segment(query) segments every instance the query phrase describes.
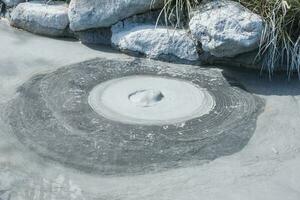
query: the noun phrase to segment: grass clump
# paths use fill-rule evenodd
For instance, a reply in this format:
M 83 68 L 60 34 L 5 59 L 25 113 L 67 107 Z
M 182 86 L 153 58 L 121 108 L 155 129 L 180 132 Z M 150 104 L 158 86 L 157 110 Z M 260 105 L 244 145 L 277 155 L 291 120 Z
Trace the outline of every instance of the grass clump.
M 274 71 L 277 67 L 285 67 L 289 78 L 293 72 L 296 72 L 300 78 L 300 0 L 239 0 L 241 4 L 260 15 L 264 18 L 265 22 L 265 26 L 263 32 L 260 45 L 259 53 L 258 55 L 262 62 L 262 69 L 268 69 L 270 77 Z
M 193 8 L 197 6 L 201 1 L 202 0 L 164 0 L 164 5 L 162 10 L 159 16 L 159 19 L 164 16 L 164 20 L 167 26 L 169 25 L 176 28 L 180 28 L 185 27 L 187 23 L 191 15 L 190 15 Z

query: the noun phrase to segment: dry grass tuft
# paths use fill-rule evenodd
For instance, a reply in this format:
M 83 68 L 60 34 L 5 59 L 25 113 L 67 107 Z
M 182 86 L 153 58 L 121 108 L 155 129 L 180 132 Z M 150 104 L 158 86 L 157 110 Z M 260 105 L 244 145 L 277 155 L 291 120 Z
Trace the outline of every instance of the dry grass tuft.
M 269 75 L 271 76 L 276 68 L 286 68 L 287 74 L 289 79 L 294 72 L 298 74 L 299 79 L 300 77 L 300 0 L 239 0 L 244 6 L 261 15 L 265 20 L 266 24 L 262 35 L 258 57 L 262 62 L 262 69 L 269 71 Z
M 191 15 L 190 14 L 192 9 L 202 1 L 200 0 L 164 0 L 164 6 L 159 16 L 159 19 L 164 16 L 164 20 L 167 26 L 171 26 L 175 28 L 181 28 L 185 26 L 187 22 Z

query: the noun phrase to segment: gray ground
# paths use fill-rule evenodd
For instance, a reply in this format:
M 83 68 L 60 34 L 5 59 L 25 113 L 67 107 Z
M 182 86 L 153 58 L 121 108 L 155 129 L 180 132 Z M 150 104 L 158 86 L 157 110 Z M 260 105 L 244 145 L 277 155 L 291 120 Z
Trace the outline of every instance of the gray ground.
M 258 117 L 256 129 L 248 144 L 239 152 L 228 156 L 222 157 L 202 165 L 193 165 L 161 172 L 142 175 L 112 176 L 103 176 L 89 173 L 79 172 L 38 156 L 19 143 L 17 139 L 6 131 L 6 122 L 0 121 L 0 199 L 23 200 L 47 200 L 74 199 L 78 200 L 89 199 L 177 199 L 190 199 L 261 200 L 296 200 L 300 199 L 300 122 L 300 87 L 298 79 L 288 82 L 283 78 L 275 78 L 271 82 L 264 78 L 259 78 L 257 72 L 247 72 L 224 69 L 224 74 L 233 76 L 242 82 L 249 91 L 265 100 L 266 104 L 263 113 Z M 114 52 L 108 49 L 98 50 L 84 46 L 77 42 L 51 39 L 33 35 L 10 28 L 5 21 L 0 21 L 0 103 L 4 104 L 14 97 L 17 88 L 33 76 L 38 74 L 56 70 L 58 67 L 97 57 L 130 60 L 128 56 Z

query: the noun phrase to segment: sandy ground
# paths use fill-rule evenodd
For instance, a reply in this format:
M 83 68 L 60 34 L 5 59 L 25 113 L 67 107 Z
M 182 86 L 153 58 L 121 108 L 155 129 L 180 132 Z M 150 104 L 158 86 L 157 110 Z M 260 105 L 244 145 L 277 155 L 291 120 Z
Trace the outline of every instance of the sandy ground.
M 158 173 L 143 175 L 115 177 L 103 177 L 93 174 L 87 174 L 66 168 L 58 164 L 50 162 L 39 157 L 25 148 L 11 135 L 6 130 L 5 122 L 0 121 L 0 200 L 7 200 L 72 200 L 96 199 L 105 200 L 138 200 L 142 199 L 161 200 L 185 200 L 219 200 L 300 200 L 300 84 L 298 80 L 287 81 L 284 76 L 274 77 L 273 81 L 259 77 L 257 72 L 238 71 L 231 69 L 224 69 L 224 73 L 234 77 L 242 82 L 248 90 L 264 99 L 266 103 L 265 111 L 259 116 L 255 132 L 248 145 L 238 153 L 217 159 L 204 165 L 181 168 Z M 117 58 L 129 59 L 127 55 L 117 53 L 107 48 L 98 49 L 87 47 L 75 41 L 68 41 L 52 39 L 37 36 L 10 28 L 5 21 L 0 20 L 0 103 L 4 104 L 14 96 L 17 87 L 35 74 L 54 70 L 60 66 L 85 60 L 96 57 Z

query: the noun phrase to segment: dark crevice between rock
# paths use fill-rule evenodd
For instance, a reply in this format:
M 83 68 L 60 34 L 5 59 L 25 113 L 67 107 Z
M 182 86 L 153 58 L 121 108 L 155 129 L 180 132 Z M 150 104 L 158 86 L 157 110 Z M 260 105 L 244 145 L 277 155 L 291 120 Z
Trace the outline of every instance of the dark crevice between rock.
M 5 16 L 6 8 L 5 4 L 4 3 L 0 1 L 0 17 L 4 17 Z

